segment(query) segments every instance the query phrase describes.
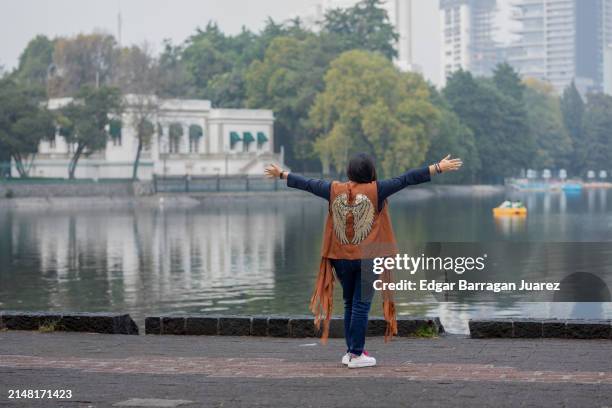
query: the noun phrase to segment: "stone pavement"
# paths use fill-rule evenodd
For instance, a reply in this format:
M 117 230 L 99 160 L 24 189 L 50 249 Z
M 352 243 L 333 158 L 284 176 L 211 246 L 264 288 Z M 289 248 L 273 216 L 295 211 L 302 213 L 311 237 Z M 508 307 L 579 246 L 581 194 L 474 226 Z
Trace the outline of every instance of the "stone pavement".
M 451 335 L 436 339 L 418 339 L 402 338 L 385 345 L 381 339 L 368 339 L 368 350 L 380 361 L 377 367 L 355 370 L 346 369 L 339 363 L 343 350 L 342 340 L 332 339 L 327 346 L 320 345 L 316 339 L 289 339 L 252 337 L 182 336 L 135 336 L 65 333 L 9 332 L 0 332 L 0 406 L 32 406 L 93 407 L 128 406 L 137 399 L 145 406 L 175 406 L 171 400 L 182 400 L 186 407 L 250 407 L 257 406 L 290 407 L 433 407 L 437 406 L 554 407 L 612 407 L 612 342 L 608 340 L 540 340 L 500 339 L 480 340 Z M 72 399 L 9 399 L 9 390 L 72 390 Z

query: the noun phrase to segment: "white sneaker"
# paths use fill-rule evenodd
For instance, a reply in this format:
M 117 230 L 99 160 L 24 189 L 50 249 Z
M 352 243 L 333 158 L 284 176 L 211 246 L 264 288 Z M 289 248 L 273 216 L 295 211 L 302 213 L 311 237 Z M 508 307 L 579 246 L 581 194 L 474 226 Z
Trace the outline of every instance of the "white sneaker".
M 347 352 L 344 356 L 343 356 L 341 361 L 343 365 L 348 365 L 350 360 L 351 354 Z
M 351 355 L 348 364 L 348 368 L 359 368 L 375 366 L 376 364 L 376 359 L 370 356 L 365 352 L 359 356 Z

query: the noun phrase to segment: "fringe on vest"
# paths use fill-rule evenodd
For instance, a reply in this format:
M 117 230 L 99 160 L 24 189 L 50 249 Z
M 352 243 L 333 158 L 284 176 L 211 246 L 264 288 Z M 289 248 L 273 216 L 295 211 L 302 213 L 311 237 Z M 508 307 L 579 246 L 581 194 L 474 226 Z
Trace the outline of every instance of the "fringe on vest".
M 333 293 L 335 280 L 333 267 L 330 259 L 322 257 L 319 271 L 310 303 L 310 309 L 315 318 L 314 320 L 315 328 L 321 332 L 321 342 L 326 345 L 329 335 L 329 327 L 333 309 Z M 386 324 L 386 329 L 384 339 L 386 343 L 398 332 L 397 327 L 396 310 L 392 290 L 385 289 L 383 292 L 383 313 Z M 392 280 L 392 272 L 386 269 L 381 275 L 381 280 L 385 283 L 390 283 Z

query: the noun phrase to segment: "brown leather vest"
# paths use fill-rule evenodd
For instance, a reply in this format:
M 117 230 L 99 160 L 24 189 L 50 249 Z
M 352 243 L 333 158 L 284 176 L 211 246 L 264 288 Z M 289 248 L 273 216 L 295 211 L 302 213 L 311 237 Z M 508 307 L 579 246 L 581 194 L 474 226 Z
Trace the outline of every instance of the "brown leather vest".
M 377 183 L 332 182 L 328 214 L 325 228 L 321 254 L 323 258 L 336 259 L 367 259 L 376 257 L 395 256 L 398 251 L 386 203 L 379 213 L 378 208 Z

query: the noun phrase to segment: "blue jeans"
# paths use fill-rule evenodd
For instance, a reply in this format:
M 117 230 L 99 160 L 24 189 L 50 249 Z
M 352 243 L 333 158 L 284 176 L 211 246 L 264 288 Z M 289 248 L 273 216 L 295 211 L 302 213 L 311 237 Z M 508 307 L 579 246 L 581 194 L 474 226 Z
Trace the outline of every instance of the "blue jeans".
M 371 266 L 371 261 L 364 260 L 362 265 L 362 260 L 331 260 L 335 273 L 343 288 L 344 312 L 344 328 L 347 351 L 356 355 L 361 355 L 364 349 L 366 332 L 367 330 L 369 312 L 374 291 L 371 283 L 373 274 Z

